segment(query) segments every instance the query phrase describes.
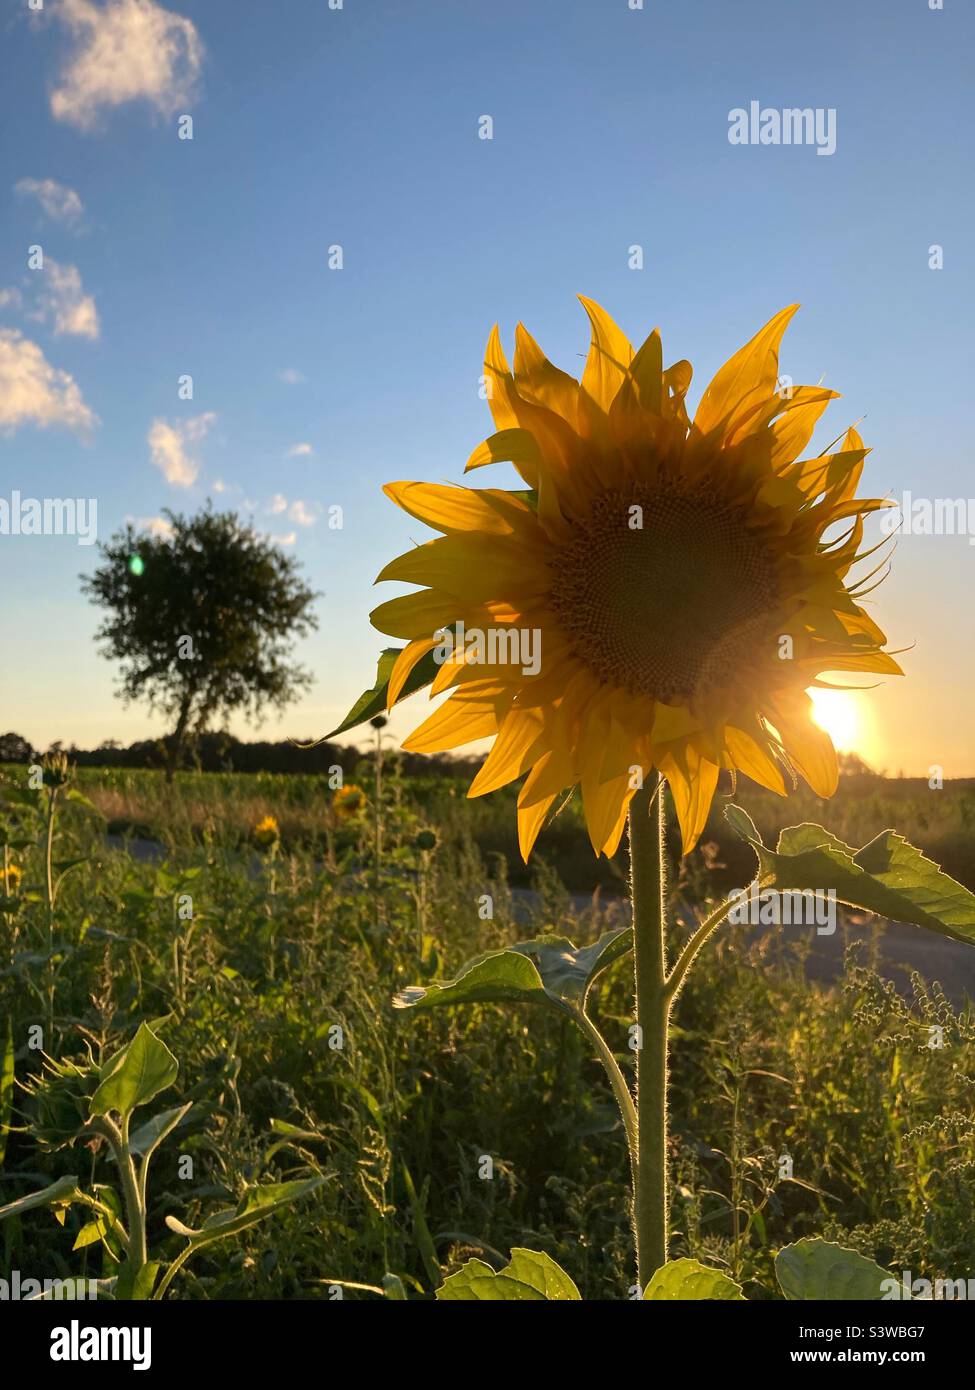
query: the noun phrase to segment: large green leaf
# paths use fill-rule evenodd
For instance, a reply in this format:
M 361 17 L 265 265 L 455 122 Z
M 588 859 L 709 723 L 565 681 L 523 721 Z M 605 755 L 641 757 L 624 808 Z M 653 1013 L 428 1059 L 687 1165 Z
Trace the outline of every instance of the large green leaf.
M 396 1008 L 424 1008 L 471 1003 L 512 1001 L 546 1003 L 566 1013 L 580 1006 L 596 977 L 632 948 L 630 928 L 618 928 L 602 935 L 596 943 L 586 947 L 577 947 L 567 938 L 547 935 L 498 951 L 486 953 L 468 962 L 454 979 L 406 988 L 393 997 Z
M 745 1301 L 741 1286 L 720 1271 L 689 1258 L 681 1258 L 667 1263 L 656 1271 L 645 1290 L 644 1299 L 673 1301 L 702 1300 Z
M 67 1176 L 59 1179 L 54 1183 L 43 1189 L 18 1199 L 0 1208 L 0 1221 L 10 1216 L 19 1215 L 31 1209 L 49 1205 L 67 1204 L 74 1200 L 78 1193 L 78 1178 L 74 1176 Z
M 174 1129 L 192 1108 L 192 1101 L 185 1104 L 159 1113 L 132 1133 L 129 1140 L 129 1149 L 132 1154 L 151 1157 L 155 1150 Z
M 857 851 L 818 825 L 804 824 L 782 830 L 776 851 L 766 848 L 746 812 L 734 805 L 726 807 L 726 817 L 737 834 L 753 846 L 759 861 L 759 876 L 763 886 L 780 891 L 834 890 L 839 901 L 880 915 L 894 921 L 918 925 L 968 944 L 975 944 L 975 896 L 894 831 L 886 830 Z
M 436 1299 L 443 1301 L 580 1301 L 580 1295 L 576 1285 L 552 1258 L 543 1253 L 515 1247 L 508 1265 L 497 1272 L 483 1261 L 475 1259 L 469 1261 L 457 1272 L 446 1279 L 436 1292 Z
M 311 1193 L 326 1181 L 325 1176 L 317 1176 L 311 1179 L 256 1186 L 249 1189 L 235 1208 L 218 1211 L 208 1218 L 200 1229 L 189 1228 L 175 1217 L 166 1216 L 166 1224 L 170 1229 L 186 1238 L 192 1246 L 201 1246 L 234 1235 L 288 1205 Z
M 138 1266 L 126 1261 L 119 1270 L 114 1289 L 114 1299 L 121 1301 L 147 1301 L 151 1298 L 158 1276 L 160 1266 L 158 1262 L 148 1262 Z
M 775 1258 L 775 1273 L 786 1299 L 798 1301 L 875 1301 L 896 1296 L 897 1281 L 875 1262 L 852 1250 L 818 1238 L 806 1238 L 779 1250 Z
M 174 1083 L 178 1072 L 178 1062 L 166 1045 L 143 1023 L 130 1043 L 118 1054 L 107 1063 L 102 1073 L 102 1079 L 90 1102 L 90 1114 L 103 1115 L 113 1111 L 126 1118 L 137 1107 L 146 1103 Z
M 340 725 L 324 736 L 329 739 L 386 712 L 388 687 L 393 668 L 403 648 L 387 648 L 382 651 L 378 663 L 375 685 L 362 693 Z M 432 683 L 439 670 L 433 652 L 429 652 L 414 666 L 405 683 L 399 699 L 403 699 Z

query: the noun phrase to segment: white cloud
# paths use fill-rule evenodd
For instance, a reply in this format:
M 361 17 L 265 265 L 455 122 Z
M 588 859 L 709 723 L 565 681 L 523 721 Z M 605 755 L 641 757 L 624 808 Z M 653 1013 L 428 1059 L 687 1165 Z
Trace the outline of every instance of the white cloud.
M 270 539 L 275 543 L 284 546 L 291 546 L 295 544 L 297 539 L 297 534 L 294 530 L 289 532 L 278 534 L 271 534 Z
M 38 345 L 27 339 L 18 330 L 0 329 L 0 432 L 11 433 L 24 423 L 44 427 L 60 425 L 84 434 L 91 431 L 98 419 L 84 402 L 80 389 L 70 374 L 51 365 Z
M 134 524 L 137 531 L 147 531 L 151 536 L 167 539 L 173 535 L 173 526 L 171 522 L 162 516 L 155 516 L 134 518 L 130 516 L 126 519 Z
M 38 286 L 38 310 L 29 316 L 42 321 L 53 322 L 55 335 L 83 336 L 93 340 L 98 339 L 100 328 L 99 317 L 93 296 L 85 293 L 78 268 L 72 265 L 62 265 L 49 257 L 45 259 L 43 271 L 34 272 Z
M 15 186 L 15 191 L 22 196 L 32 196 L 36 198 L 45 214 L 52 220 L 69 224 L 77 223 L 83 215 L 83 203 L 77 192 L 51 179 L 23 178 Z
M 271 515 L 287 515 L 289 520 L 300 526 L 307 527 L 315 524 L 317 516 L 305 501 L 297 499 L 290 502 L 283 494 L 278 493 L 273 496 L 266 510 Z
M 54 14 L 71 32 L 74 44 L 50 100 L 52 115 L 83 129 L 92 129 L 103 109 L 111 109 L 132 101 L 145 101 L 161 115 L 172 115 L 192 102 L 203 59 L 203 44 L 193 23 L 185 17 L 165 9 L 153 0 L 61 0 Z
M 305 375 L 295 368 L 286 368 L 278 371 L 278 378 L 283 382 L 290 385 L 303 384 L 306 380 Z
M 199 463 L 190 450 L 204 438 L 216 418 L 215 412 L 208 412 L 173 425 L 159 417 L 153 421 L 148 432 L 147 441 L 150 447 L 152 463 L 159 468 L 168 483 L 173 486 L 187 488 L 193 485 L 199 473 Z
M 0 309 L 9 308 L 20 309 L 22 302 L 22 296 L 19 290 L 15 288 L 9 288 L 0 290 Z
M 300 442 L 292 447 L 288 452 L 287 456 L 288 458 L 309 456 L 313 455 L 314 451 L 312 445 L 306 442 Z

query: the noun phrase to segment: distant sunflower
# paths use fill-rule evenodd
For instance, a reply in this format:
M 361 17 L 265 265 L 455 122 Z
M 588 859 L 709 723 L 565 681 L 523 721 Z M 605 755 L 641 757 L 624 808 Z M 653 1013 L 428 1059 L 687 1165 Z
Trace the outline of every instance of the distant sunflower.
M 332 806 L 335 816 L 340 820 L 351 820 L 360 814 L 365 808 L 366 800 L 364 792 L 355 784 L 350 783 L 342 786 L 335 791 L 332 800 Z
M 276 819 L 273 815 L 267 814 L 252 828 L 252 837 L 255 843 L 262 849 L 269 849 L 278 844 L 280 839 L 280 829 Z
M 392 708 L 415 664 L 443 642 L 442 632 L 461 620 L 467 629 L 526 629 L 540 633 L 541 665 L 536 675 L 506 661 L 470 664 L 460 648 L 444 661 L 430 692 L 455 691 L 403 744 L 410 751 L 434 752 L 495 735 L 493 748 L 470 788 L 474 797 L 528 774 L 518 798 L 519 838 L 526 859 L 549 812 L 564 791 L 580 783 L 587 827 L 595 852 L 615 853 L 634 790 L 654 767 L 670 784 L 687 853 L 702 833 L 721 769 L 737 770 L 782 795 L 795 770 L 823 797 L 836 790 L 838 760 L 828 735 L 813 722 L 808 691 L 825 671 L 900 673 L 881 631 L 858 603 L 876 570 L 850 589 L 844 581 L 861 554 L 864 515 L 886 504 L 854 497 L 867 450 L 852 427 L 836 451 L 797 461 L 834 392 L 817 386 L 779 387 L 778 347 L 797 305 L 781 311 L 716 374 L 691 421 L 684 405 L 693 370 L 686 360 L 663 370 L 660 334 L 655 330 L 637 352 L 600 306 L 583 297 L 593 336 L 581 383 L 552 365 L 520 324 L 511 373 L 495 326 L 488 343 L 484 378 L 497 431 L 474 451 L 466 468 L 511 460 L 528 486 L 524 493 L 397 481 L 384 489 L 401 508 L 444 534 L 391 561 L 378 577 L 426 587 L 380 605 L 371 616 L 378 630 L 409 640 L 393 670 L 387 697 Z

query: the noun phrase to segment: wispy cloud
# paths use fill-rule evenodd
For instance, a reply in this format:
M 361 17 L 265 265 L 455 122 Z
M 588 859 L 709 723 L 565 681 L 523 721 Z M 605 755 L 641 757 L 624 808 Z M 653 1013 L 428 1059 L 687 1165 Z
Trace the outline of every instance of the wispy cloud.
M 311 456 L 314 452 L 312 445 L 306 442 L 299 442 L 289 449 L 287 455 L 288 458 Z
M 45 428 L 54 425 L 63 426 L 82 434 L 90 432 L 97 422 L 97 417 L 85 403 L 78 385 L 70 374 L 53 366 L 46 358 L 41 348 L 17 330 L 0 329 L 0 432 L 9 434 L 26 423 Z
M 200 464 L 194 453 L 195 446 L 205 437 L 216 418 L 215 412 L 208 412 L 175 424 L 158 418 L 153 421 L 148 432 L 147 439 L 150 449 L 152 463 L 159 468 L 167 482 L 172 486 L 187 488 L 193 485 L 199 474 Z
M 297 533 L 293 530 L 286 533 L 271 534 L 270 539 L 275 543 L 284 546 L 291 546 L 295 544 L 297 539 Z
M 34 197 L 47 217 L 54 221 L 74 226 L 81 220 L 84 210 L 82 200 L 76 191 L 51 179 L 23 178 L 14 185 L 15 192 L 24 197 Z
M 290 367 L 279 370 L 277 378 L 286 384 L 293 385 L 303 384 L 306 380 L 305 375 L 296 368 Z
M 167 539 L 172 536 L 174 528 L 169 520 L 161 516 L 138 517 L 129 516 L 125 519 L 132 523 L 138 531 L 145 531 L 156 537 Z
M 37 289 L 37 309 L 28 316 L 34 319 L 52 323 L 55 335 L 83 336 L 93 340 L 98 339 L 100 328 L 99 317 L 93 296 L 85 293 L 79 271 L 75 265 L 64 265 L 48 257 L 44 263 L 44 269 L 32 273 Z
M 272 515 L 286 516 L 291 521 L 300 526 L 305 527 L 314 525 L 317 519 L 317 514 L 307 502 L 301 499 L 290 501 L 282 494 L 278 493 L 273 496 L 266 510 Z
M 193 21 L 164 8 L 153 0 L 62 0 L 53 13 L 69 29 L 74 42 L 66 64 L 50 97 L 52 115 L 87 131 L 95 127 L 103 110 L 116 108 L 131 101 L 144 101 L 159 114 L 170 115 L 192 102 L 203 61 L 203 46 Z

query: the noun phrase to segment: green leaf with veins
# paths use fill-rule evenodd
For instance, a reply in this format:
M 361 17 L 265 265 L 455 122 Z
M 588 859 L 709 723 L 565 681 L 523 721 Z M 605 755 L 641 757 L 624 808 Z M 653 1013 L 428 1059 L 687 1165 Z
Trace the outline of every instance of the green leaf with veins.
M 975 944 L 975 896 L 893 830 L 883 832 L 857 851 L 820 826 L 807 823 L 782 830 L 776 851 L 765 846 L 747 813 L 733 804 L 724 813 L 733 830 L 754 849 L 759 861 L 759 877 L 762 887 L 782 891 L 834 891 L 839 901 L 877 914 L 893 921 L 917 925 L 968 944 Z
M 786 1299 L 796 1301 L 878 1301 L 888 1297 L 896 1298 L 897 1280 L 875 1262 L 852 1250 L 818 1238 L 807 1238 L 779 1249 L 775 1259 L 776 1276 Z
M 143 1023 L 130 1043 L 103 1068 L 101 1081 L 90 1102 L 90 1113 L 94 1116 L 115 1112 L 127 1118 L 137 1106 L 145 1104 L 174 1083 L 178 1073 L 178 1062 L 167 1046 Z
M 561 1267 L 546 1254 L 515 1247 L 508 1265 L 498 1272 L 479 1259 L 469 1260 L 460 1270 L 446 1279 L 436 1292 L 437 1301 L 580 1301 L 579 1289 Z
M 617 928 L 602 935 L 595 944 L 579 948 L 567 938 L 547 935 L 498 951 L 486 953 L 468 962 L 454 979 L 406 988 L 393 997 L 394 1007 L 425 1009 L 447 1005 L 509 1001 L 547 1004 L 565 1013 L 580 1008 L 597 976 L 628 952 L 632 945 L 630 928 Z

